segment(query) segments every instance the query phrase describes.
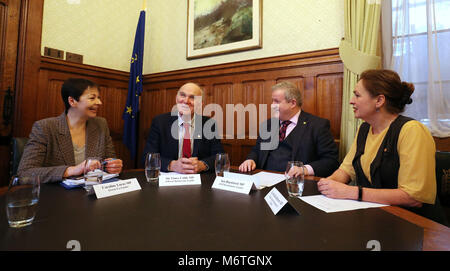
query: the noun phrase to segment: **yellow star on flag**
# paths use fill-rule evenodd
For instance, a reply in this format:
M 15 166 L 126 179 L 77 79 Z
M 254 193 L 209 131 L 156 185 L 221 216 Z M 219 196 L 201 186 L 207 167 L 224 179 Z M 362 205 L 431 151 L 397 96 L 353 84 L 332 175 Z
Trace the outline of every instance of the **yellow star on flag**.
M 132 110 L 131 106 L 127 106 L 127 112 L 126 113 L 131 115 L 132 111 Z

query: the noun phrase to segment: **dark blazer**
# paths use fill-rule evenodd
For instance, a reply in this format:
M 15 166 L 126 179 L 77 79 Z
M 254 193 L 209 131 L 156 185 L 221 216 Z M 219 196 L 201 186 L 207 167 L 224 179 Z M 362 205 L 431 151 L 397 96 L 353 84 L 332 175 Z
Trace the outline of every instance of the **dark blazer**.
M 23 176 L 35 174 L 41 176 L 41 183 L 50 182 L 61 181 L 65 170 L 70 166 L 75 166 L 75 162 L 72 139 L 66 119 L 66 114 L 63 113 L 59 116 L 36 121 L 33 125 L 31 132 L 18 168 L 18 175 Z M 87 121 L 86 126 L 86 140 L 85 157 L 114 158 L 115 154 L 114 148 L 106 120 L 100 117 L 95 117 Z
M 330 130 L 330 124 L 329 120 L 318 117 L 303 111 L 300 115 L 296 126 L 288 136 L 296 139 L 293 147 L 293 151 L 291 155 L 291 160 L 301 161 L 305 164 L 309 164 L 314 170 L 315 176 L 326 177 L 331 175 L 339 166 L 338 157 L 338 148 L 334 141 L 333 137 Z M 257 168 L 263 169 L 269 154 L 270 150 L 261 150 L 260 146 L 261 142 L 269 142 L 271 139 L 263 140 L 258 136 L 256 144 L 246 158 L 255 160 Z M 267 131 L 271 131 L 271 122 L 268 120 L 260 126 L 267 127 Z
M 179 141 L 172 136 L 171 129 L 174 122 L 178 123 L 178 115 L 174 116 L 172 116 L 170 112 L 156 116 L 152 121 L 150 131 L 147 137 L 146 144 L 144 150 L 144 154 L 141 161 L 141 165 L 144 166 L 145 157 L 147 153 L 160 153 L 161 161 L 161 171 L 167 171 L 169 164 L 172 160 L 178 160 L 179 150 Z M 217 139 L 217 135 L 215 121 L 211 129 L 215 133 L 215 137 L 211 139 L 207 139 L 203 133 L 204 124 L 211 119 L 205 116 L 195 115 L 195 130 L 193 136 L 193 150 L 192 157 L 196 157 L 206 163 L 210 170 L 213 170 L 215 166 L 215 154 L 224 152 L 220 139 Z M 200 122 L 201 119 L 202 127 L 196 124 Z

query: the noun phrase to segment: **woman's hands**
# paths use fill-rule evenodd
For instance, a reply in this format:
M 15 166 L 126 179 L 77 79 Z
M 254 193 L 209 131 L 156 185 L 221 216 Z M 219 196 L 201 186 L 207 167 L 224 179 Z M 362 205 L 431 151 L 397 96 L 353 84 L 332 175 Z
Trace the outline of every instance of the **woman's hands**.
M 119 174 L 122 170 L 123 164 L 122 160 L 118 159 L 108 158 L 104 160 L 105 163 L 104 170 L 109 173 L 115 174 Z
M 119 159 L 108 158 L 103 161 L 105 162 L 104 171 L 114 174 L 119 174 L 122 170 L 123 166 L 123 162 Z M 63 176 L 64 178 L 72 176 L 79 176 L 84 174 L 84 172 L 86 165 L 86 160 L 75 166 L 71 166 L 66 169 Z
M 318 183 L 318 189 L 320 193 L 328 197 L 338 199 L 348 199 L 357 200 L 358 198 L 358 187 L 354 186 L 349 186 L 349 185 L 326 178 L 322 178 Z
M 64 178 L 72 176 L 77 176 L 82 175 L 84 174 L 84 170 L 86 165 L 86 160 L 75 166 L 71 166 L 66 169 L 63 175 Z

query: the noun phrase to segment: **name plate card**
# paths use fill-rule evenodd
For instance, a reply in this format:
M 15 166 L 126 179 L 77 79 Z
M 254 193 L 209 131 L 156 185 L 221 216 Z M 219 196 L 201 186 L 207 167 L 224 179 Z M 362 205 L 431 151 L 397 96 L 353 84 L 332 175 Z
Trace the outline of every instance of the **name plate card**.
M 223 190 L 240 193 L 245 194 L 249 194 L 250 191 L 253 185 L 252 181 L 230 179 L 218 176 L 215 180 L 213 184 L 212 188 Z
M 190 174 L 186 175 L 182 174 L 164 174 L 159 176 L 159 186 L 173 186 L 194 185 L 201 185 L 201 179 L 200 174 Z
M 117 195 L 138 190 L 142 190 L 136 178 L 125 180 L 95 185 L 93 186 L 96 196 L 98 199 Z
M 267 203 L 271 209 L 275 216 L 288 202 L 282 194 L 275 188 L 273 188 L 264 198 Z

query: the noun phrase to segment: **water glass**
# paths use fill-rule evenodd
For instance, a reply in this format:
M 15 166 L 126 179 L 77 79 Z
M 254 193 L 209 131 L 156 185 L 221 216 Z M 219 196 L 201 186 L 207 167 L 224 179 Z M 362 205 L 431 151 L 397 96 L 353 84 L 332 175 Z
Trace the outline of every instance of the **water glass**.
M 85 184 L 86 186 L 100 184 L 102 183 L 103 173 L 103 162 L 101 158 L 93 157 L 86 159 L 86 162 L 84 170 L 84 174 Z
M 305 167 L 304 167 L 302 162 L 298 161 L 289 161 L 287 165 L 286 171 L 285 173 L 287 189 L 290 197 L 297 197 L 302 195 L 304 187 L 304 183 Z M 289 171 L 294 167 L 298 167 L 298 170 L 300 170 L 300 174 L 296 177 L 288 175 Z
M 215 164 L 215 168 L 216 176 L 224 177 L 224 172 L 229 172 L 230 166 L 230 161 L 227 153 L 218 153 L 220 154 L 216 154 Z
M 40 191 L 40 181 L 39 176 L 26 176 L 21 177 L 15 176 L 11 179 L 6 197 L 6 209 L 7 219 L 10 227 L 18 228 L 31 225 L 35 217 Z
M 145 173 L 147 180 L 147 182 L 151 182 L 155 183 L 158 181 L 160 173 L 161 165 L 160 153 L 149 153 L 146 155 L 145 166 Z

